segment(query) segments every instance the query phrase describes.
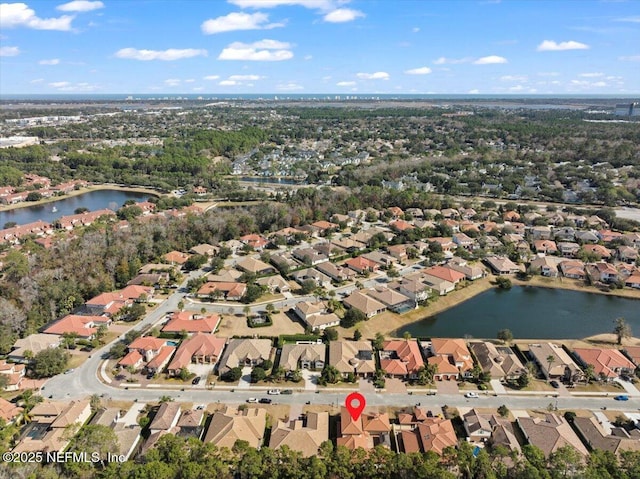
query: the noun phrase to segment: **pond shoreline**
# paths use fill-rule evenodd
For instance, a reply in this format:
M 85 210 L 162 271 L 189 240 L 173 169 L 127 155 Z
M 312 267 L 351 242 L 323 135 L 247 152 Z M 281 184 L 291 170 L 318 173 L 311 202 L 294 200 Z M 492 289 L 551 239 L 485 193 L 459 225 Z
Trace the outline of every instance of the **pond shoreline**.
M 108 190 L 124 191 L 147 194 L 158 197 L 162 196 L 165 194 L 151 188 L 143 187 L 127 186 L 112 184 L 96 184 L 78 189 L 60 196 L 54 196 L 31 202 L 26 201 L 11 205 L 4 205 L 0 206 L 0 212 L 10 211 L 25 208 L 42 205 L 59 201 L 69 198 L 79 196 L 93 191 Z

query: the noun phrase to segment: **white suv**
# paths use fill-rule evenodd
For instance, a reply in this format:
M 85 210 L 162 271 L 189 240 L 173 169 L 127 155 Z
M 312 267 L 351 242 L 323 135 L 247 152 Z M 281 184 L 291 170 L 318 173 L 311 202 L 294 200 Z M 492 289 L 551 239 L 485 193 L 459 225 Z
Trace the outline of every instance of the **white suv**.
M 258 403 L 258 399 L 256 398 L 250 398 L 245 402 L 250 403 Z
M 271 389 L 266 392 L 270 395 L 280 395 L 281 393 L 280 389 Z
M 465 398 L 479 398 L 479 395 L 477 393 L 473 392 L 468 392 L 464 394 Z

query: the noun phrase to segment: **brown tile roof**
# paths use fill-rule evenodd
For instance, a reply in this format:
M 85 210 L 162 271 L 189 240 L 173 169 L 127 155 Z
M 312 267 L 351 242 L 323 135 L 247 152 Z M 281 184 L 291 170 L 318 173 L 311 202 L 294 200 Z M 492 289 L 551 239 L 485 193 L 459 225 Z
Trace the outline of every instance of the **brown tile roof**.
M 205 332 L 206 333 L 213 333 L 220 319 L 218 315 L 214 313 L 208 316 L 200 317 L 192 312 L 184 311 L 182 312 L 175 312 L 169 321 L 162 329 L 163 332 L 177 332 L 186 331 L 189 333 Z
M 227 339 L 222 338 L 218 338 L 212 335 L 203 333 L 198 333 L 184 340 L 180 345 L 173 359 L 167 368 L 170 370 L 178 370 L 189 365 L 192 361 L 194 356 L 203 357 L 214 358 L 213 363 L 217 362 L 221 355 Z

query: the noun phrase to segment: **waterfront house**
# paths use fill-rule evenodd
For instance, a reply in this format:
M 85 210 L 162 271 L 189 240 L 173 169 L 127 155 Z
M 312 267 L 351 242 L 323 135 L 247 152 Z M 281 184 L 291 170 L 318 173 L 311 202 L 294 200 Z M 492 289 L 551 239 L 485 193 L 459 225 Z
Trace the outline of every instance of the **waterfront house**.
M 528 345 L 530 358 L 535 361 L 546 379 L 558 379 L 575 382 L 579 381 L 584 379 L 584 374 L 580 368 L 564 349 L 560 345 L 553 343 L 537 343 Z
M 420 369 L 424 367 L 424 361 L 417 341 L 412 339 L 396 339 L 385 341 L 379 354 L 381 367 L 387 376 L 404 379 L 409 379 L 416 378 Z
M 504 275 L 513 274 L 521 271 L 523 269 L 521 267 L 514 263 L 508 258 L 503 256 L 487 256 L 485 259 L 486 264 L 492 269 L 495 274 L 500 275 Z
M 635 369 L 635 365 L 619 351 L 617 349 L 595 348 L 575 348 L 574 352 L 578 361 L 585 367 L 592 364 L 596 378 L 607 381 L 613 380 L 622 375 L 629 375 L 634 373 Z
M 486 373 L 490 374 L 491 378 L 503 381 L 514 380 L 518 378 L 526 369 L 518 357 L 510 347 L 506 346 L 499 346 L 487 341 L 475 342 L 470 343 L 470 348 L 482 369 Z
M 355 291 L 344 299 L 343 303 L 348 308 L 354 308 L 359 310 L 364 313 L 367 318 L 370 318 L 382 312 L 386 309 L 385 305 L 372 297 L 367 295 L 360 291 Z
M 465 377 L 469 377 L 473 368 L 473 360 L 470 352 L 463 339 L 437 338 L 432 338 L 429 348 L 429 354 L 428 363 L 437 365 L 438 369 L 433 379 L 441 380 L 458 379 L 459 376 Z

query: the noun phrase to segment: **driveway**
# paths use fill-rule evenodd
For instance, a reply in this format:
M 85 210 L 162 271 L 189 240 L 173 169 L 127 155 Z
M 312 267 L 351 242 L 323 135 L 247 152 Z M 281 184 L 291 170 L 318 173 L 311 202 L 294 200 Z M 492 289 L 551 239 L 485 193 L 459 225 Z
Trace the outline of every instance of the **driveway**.
M 195 373 L 197 376 L 201 377 L 201 381 L 198 385 L 192 387 L 201 388 L 205 388 L 206 384 L 206 380 L 208 376 L 212 370 L 212 365 L 208 364 L 189 364 L 188 369 L 191 373 Z
M 613 380 L 622 386 L 628 395 L 633 396 L 635 397 L 640 396 L 640 391 L 631 383 L 627 381 L 625 381 L 619 378 L 617 378 Z
M 457 382 L 453 380 L 448 381 L 435 381 L 436 386 L 438 394 L 455 394 L 459 393 Z
M 249 389 L 250 387 L 250 383 L 252 367 L 244 367 L 242 370 L 242 376 L 238 384 L 238 389 Z
M 495 379 L 491 379 L 490 382 L 491 386 L 495 393 L 500 395 L 504 394 L 508 394 L 506 390 L 500 381 L 501 380 Z
M 126 427 L 138 424 L 138 417 L 146 407 L 146 403 L 134 403 L 133 405 L 125 414 L 119 421 L 119 422 L 123 423 Z
M 395 378 L 387 378 L 385 382 L 385 386 L 386 392 L 391 393 L 397 393 L 406 394 L 407 392 L 406 385 L 402 380 Z
M 318 379 L 321 373 L 314 372 L 308 371 L 310 370 L 302 369 L 301 373 L 305 383 L 305 390 L 310 390 L 314 391 L 317 389 Z

